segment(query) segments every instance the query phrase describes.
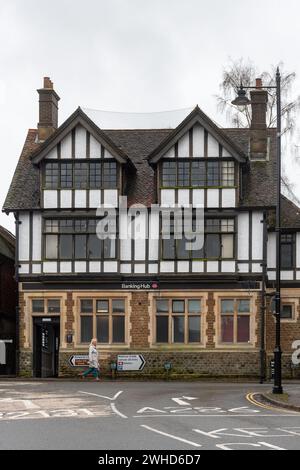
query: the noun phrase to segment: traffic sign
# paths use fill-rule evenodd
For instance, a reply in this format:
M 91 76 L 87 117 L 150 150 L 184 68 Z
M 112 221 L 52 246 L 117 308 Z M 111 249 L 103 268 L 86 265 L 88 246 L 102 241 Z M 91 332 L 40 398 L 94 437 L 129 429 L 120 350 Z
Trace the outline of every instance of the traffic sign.
M 132 355 L 128 354 L 129 355 L 118 355 L 117 358 L 117 370 L 120 371 L 138 371 L 143 369 L 145 365 L 146 362 L 144 358 L 141 354 Z
M 88 366 L 89 364 L 89 356 L 87 355 L 72 355 L 71 357 L 70 355 L 69 361 L 70 365 L 74 367 L 79 367 Z

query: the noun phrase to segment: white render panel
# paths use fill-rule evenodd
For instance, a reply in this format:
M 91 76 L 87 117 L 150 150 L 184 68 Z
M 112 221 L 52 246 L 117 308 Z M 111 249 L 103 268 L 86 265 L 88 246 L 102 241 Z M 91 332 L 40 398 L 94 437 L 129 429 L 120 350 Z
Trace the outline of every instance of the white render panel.
M 222 149 L 222 157 L 232 157 L 232 156 L 223 146 Z
M 175 147 L 173 146 L 162 156 L 165 158 L 174 158 L 175 156 Z
M 105 148 L 104 149 L 104 158 L 114 158 L 112 154 Z
M 118 265 L 117 261 L 107 261 L 103 263 L 104 267 L 103 268 L 104 272 L 117 272 L 118 266 Z
M 120 272 L 123 274 L 130 274 L 131 272 L 131 264 L 121 264 L 120 267 Z
M 238 263 L 238 271 L 241 273 L 248 273 L 249 271 L 249 264 L 247 263 Z
M 90 135 L 90 158 L 96 158 L 100 159 L 101 157 L 101 144 L 95 139 L 93 135 Z
M 274 233 L 268 233 L 267 252 L 267 267 L 270 268 L 275 268 L 276 266 L 276 234 Z
M 57 190 L 44 190 L 43 193 L 43 204 L 44 208 L 57 208 L 58 204 L 58 194 Z
M 41 264 L 33 264 L 32 267 L 32 273 L 35 274 L 40 274 L 41 272 Z
M 19 266 L 18 272 L 20 273 L 18 274 L 28 274 L 29 272 L 29 264 L 23 263 Z
M 62 261 L 64 262 L 60 262 L 60 272 L 63 273 L 71 273 L 72 271 L 72 262 L 68 261 Z
M 172 261 L 161 261 L 160 264 L 160 272 L 174 272 L 174 262 Z
M 89 272 L 93 273 L 97 273 L 101 272 L 101 262 L 99 261 L 90 261 L 89 264 Z
M 300 280 L 300 271 L 297 271 L 296 274 L 296 279 L 299 280 Z
M 183 273 L 189 272 L 189 262 L 187 261 L 178 261 L 177 264 L 177 271 L 180 272 L 185 272 Z
M 214 137 L 209 134 L 208 133 L 207 151 L 207 156 L 210 157 L 219 157 L 219 143 Z
M 75 190 L 75 208 L 86 208 L 87 204 L 86 203 L 87 198 L 87 194 L 86 190 Z
M 207 208 L 218 208 L 219 206 L 219 189 L 207 189 Z
M 201 208 L 203 207 L 204 209 L 204 189 L 193 189 L 192 192 L 192 201 L 193 207 L 197 207 L 197 206 Z
M 207 261 L 207 272 L 218 272 L 218 261 Z
M 148 267 L 148 271 L 150 274 L 154 274 L 158 273 L 158 264 L 149 264 Z
M 135 252 L 134 250 L 135 256 L 135 260 L 140 261 L 146 260 L 145 259 L 145 254 L 146 244 L 146 240 L 139 239 L 135 239 L 137 240 L 134 240 L 134 244 Z
M 173 207 L 175 204 L 175 190 L 173 189 L 162 189 L 161 192 L 161 205 L 167 207 Z
M 189 132 L 186 132 L 178 141 L 178 157 L 180 158 L 185 157 L 189 157 Z
M 60 195 L 60 207 L 63 208 L 71 208 L 72 206 L 72 190 L 61 190 Z
M 75 133 L 75 158 L 79 158 L 83 159 L 86 158 L 86 131 L 84 127 L 80 125 L 79 124 L 76 128 Z
M 135 260 L 141 261 L 145 261 L 146 243 L 147 220 L 148 214 L 144 212 L 142 212 L 135 218 L 134 225 L 134 232 L 135 236 L 134 243 L 134 248 L 135 246 L 134 252 Z
M 56 145 L 46 156 L 45 159 L 54 159 L 58 158 L 57 147 Z
M 223 189 L 221 190 L 222 194 L 222 207 L 225 208 L 232 208 L 236 206 L 236 190 L 233 188 L 226 188 L 228 189 Z
M 135 264 L 134 267 L 134 272 L 137 273 L 141 273 L 141 274 L 146 272 L 146 269 L 145 264 Z
M 85 273 L 87 269 L 86 268 L 86 262 L 84 261 L 75 261 L 75 266 L 74 266 L 76 274 L 77 273 Z
M 115 207 L 118 207 L 118 190 L 116 189 L 105 189 L 104 192 L 104 205 Z
M 151 260 L 158 260 L 159 248 L 159 213 L 152 213 L 149 217 L 149 242 L 148 240 L 149 246 L 148 259 Z
M 89 207 L 92 208 L 97 208 L 100 206 L 101 202 L 101 191 L 99 190 L 94 190 L 94 189 L 89 191 Z
M 252 263 L 252 272 L 257 273 L 263 272 L 262 271 L 262 267 L 260 263 Z
M 261 223 L 262 218 L 263 220 L 263 215 L 261 211 L 256 211 L 252 213 L 252 258 L 253 260 L 258 259 L 262 259 L 263 255 L 263 223 Z
M 238 259 L 241 260 L 248 260 L 249 258 L 249 213 L 247 212 L 242 212 L 238 214 Z
M 61 158 L 63 159 L 68 158 L 72 158 L 72 136 L 70 132 L 61 142 Z
M 204 265 L 203 261 L 193 261 L 192 264 L 192 272 L 203 272 L 204 270 Z
M 204 128 L 198 124 L 196 124 L 193 128 L 193 156 L 197 158 L 205 157 L 204 156 Z
M 20 221 L 19 228 L 19 260 L 22 261 L 29 261 L 29 254 L 30 248 L 29 250 L 30 236 L 30 218 L 29 213 L 25 212 L 27 213 L 20 213 L 19 216 L 19 223 Z
M 296 236 L 296 267 L 300 267 L 300 233 L 297 233 Z
M 281 271 L 281 280 L 292 280 L 294 279 L 294 275 L 293 271 Z
M 57 273 L 57 262 L 52 262 L 48 261 L 43 263 L 43 272 L 46 273 Z
M 32 260 L 35 261 L 40 261 L 41 259 L 41 243 L 42 225 L 42 221 L 41 214 L 39 213 L 33 213 L 33 217 L 32 238 Z
M 189 206 L 189 196 L 190 190 L 188 189 L 179 189 L 178 192 L 178 204 L 185 207 L 188 206 Z
M 221 271 L 224 272 L 229 273 L 235 272 L 235 261 L 222 261 L 221 264 Z
M 275 280 L 276 278 L 276 272 L 274 271 L 268 271 L 268 279 L 271 280 Z
M 130 224 L 128 224 L 128 221 L 127 214 L 120 214 L 119 221 L 119 227 L 120 249 L 120 259 L 124 261 L 128 261 L 131 260 L 131 240 L 129 236 L 127 235 L 130 230 Z

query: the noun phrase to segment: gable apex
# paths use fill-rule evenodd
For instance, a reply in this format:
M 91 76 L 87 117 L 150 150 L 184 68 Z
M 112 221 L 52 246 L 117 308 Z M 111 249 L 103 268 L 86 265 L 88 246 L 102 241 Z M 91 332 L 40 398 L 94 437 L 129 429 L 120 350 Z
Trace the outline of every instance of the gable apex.
M 154 151 L 149 154 L 148 159 L 150 164 L 156 164 L 163 156 L 167 152 L 177 143 L 179 139 L 183 137 L 191 128 L 197 124 L 199 124 L 212 136 L 237 160 L 244 163 L 248 158 L 241 148 L 236 145 L 209 117 L 197 105 L 188 116 L 164 139 Z
M 39 147 L 30 157 L 33 163 L 37 164 L 47 156 L 51 150 L 69 134 L 76 126 L 80 125 L 92 135 L 98 142 L 102 144 L 117 161 L 122 164 L 126 163 L 133 167 L 135 167 L 127 155 L 118 147 L 115 144 L 82 110 L 79 106 L 72 115 L 71 114 L 67 120 L 43 143 Z

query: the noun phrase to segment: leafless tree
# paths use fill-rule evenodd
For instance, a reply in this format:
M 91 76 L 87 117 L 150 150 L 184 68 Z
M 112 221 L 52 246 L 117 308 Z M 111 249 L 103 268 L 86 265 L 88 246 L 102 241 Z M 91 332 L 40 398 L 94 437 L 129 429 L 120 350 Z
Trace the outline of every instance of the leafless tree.
M 296 77 L 295 72 L 286 72 L 282 63 L 271 66 L 269 71 L 265 71 L 259 72 L 256 66 L 249 59 L 246 63 L 243 59 L 235 60 L 230 59 L 228 66 L 224 68 L 223 72 L 222 81 L 220 85 L 220 94 L 216 96 L 219 111 L 223 112 L 234 127 L 249 127 L 251 120 L 251 107 L 247 106 L 243 107 L 237 107 L 231 104 L 232 99 L 236 96 L 236 92 L 241 83 L 245 86 L 255 86 L 255 78 L 260 77 L 264 86 L 275 86 L 276 70 L 278 65 L 281 73 L 282 127 L 282 134 L 291 133 L 295 130 L 297 112 L 300 108 L 300 95 L 292 97 L 292 87 Z M 267 126 L 272 127 L 276 126 L 276 90 L 268 90 L 267 119 Z
M 238 87 L 242 84 L 245 86 L 255 86 L 255 79 L 259 77 L 265 86 L 275 86 L 276 82 L 276 70 L 278 66 L 281 74 L 281 108 L 283 144 L 285 148 L 290 155 L 294 164 L 299 164 L 299 147 L 293 141 L 293 134 L 296 128 L 296 122 L 297 114 L 300 108 L 300 95 L 294 97 L 292 90 L 296 76 L 295 72 L 285 72 L 283 63 L 272 65 L 268 71 L 259 71 L 253 62 L 249 60 L 245 61 L 243 59 L 235 60 L 230 59 L 228 64 L 223 70 L 222 80 L 220 84 L 220 94 L 216 96 L 218 108 L 221 113 L 226 113 L 226 117 L 233 127 L 238 127 L 240 128 L 249 127 L 251 122 L 251 106 L 240 107 L 234 106 L 231 102 L 236 96 Z M 267 116 L 267 127 L 276 127 L 276 89 L 268 91 Z M 282 188 L 283 192 L 297 204 L 300 205 L 300 201 L 294 193 L 294 186 L 289 180 L 285 170 L 285 165 L 283 165 Z

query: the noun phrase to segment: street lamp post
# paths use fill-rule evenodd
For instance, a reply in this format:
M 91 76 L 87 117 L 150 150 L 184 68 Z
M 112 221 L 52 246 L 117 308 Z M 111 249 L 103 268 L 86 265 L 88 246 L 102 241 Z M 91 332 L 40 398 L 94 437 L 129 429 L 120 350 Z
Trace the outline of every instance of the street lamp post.
M 274 379 L 273 394 L 283 394 L 281 371 L 281 358 L 282 354 L 281 347 L 281 227 L 281 223 L 280 219 L 281 213 L 281 80 L 279 68 L 277 68 L 276 75 L 276 86 L 264 86 L 263 89 L 276 89 L 277 121 L 277 143 L 276 152 L 277 178 L 276 185 L 277 189 L 276 194 L 276 259 L 276 282 L 275 305 L 276 331 L 275 337 L 274 360 Z M 243 106 L 251 105 L 251 101 L 246 97 L 246 89 L 256 89 L 256 87 L 249 86 L 245 87 L 241 84 L 237 92 L 237 97 L 232 101 L 232 105 Z

